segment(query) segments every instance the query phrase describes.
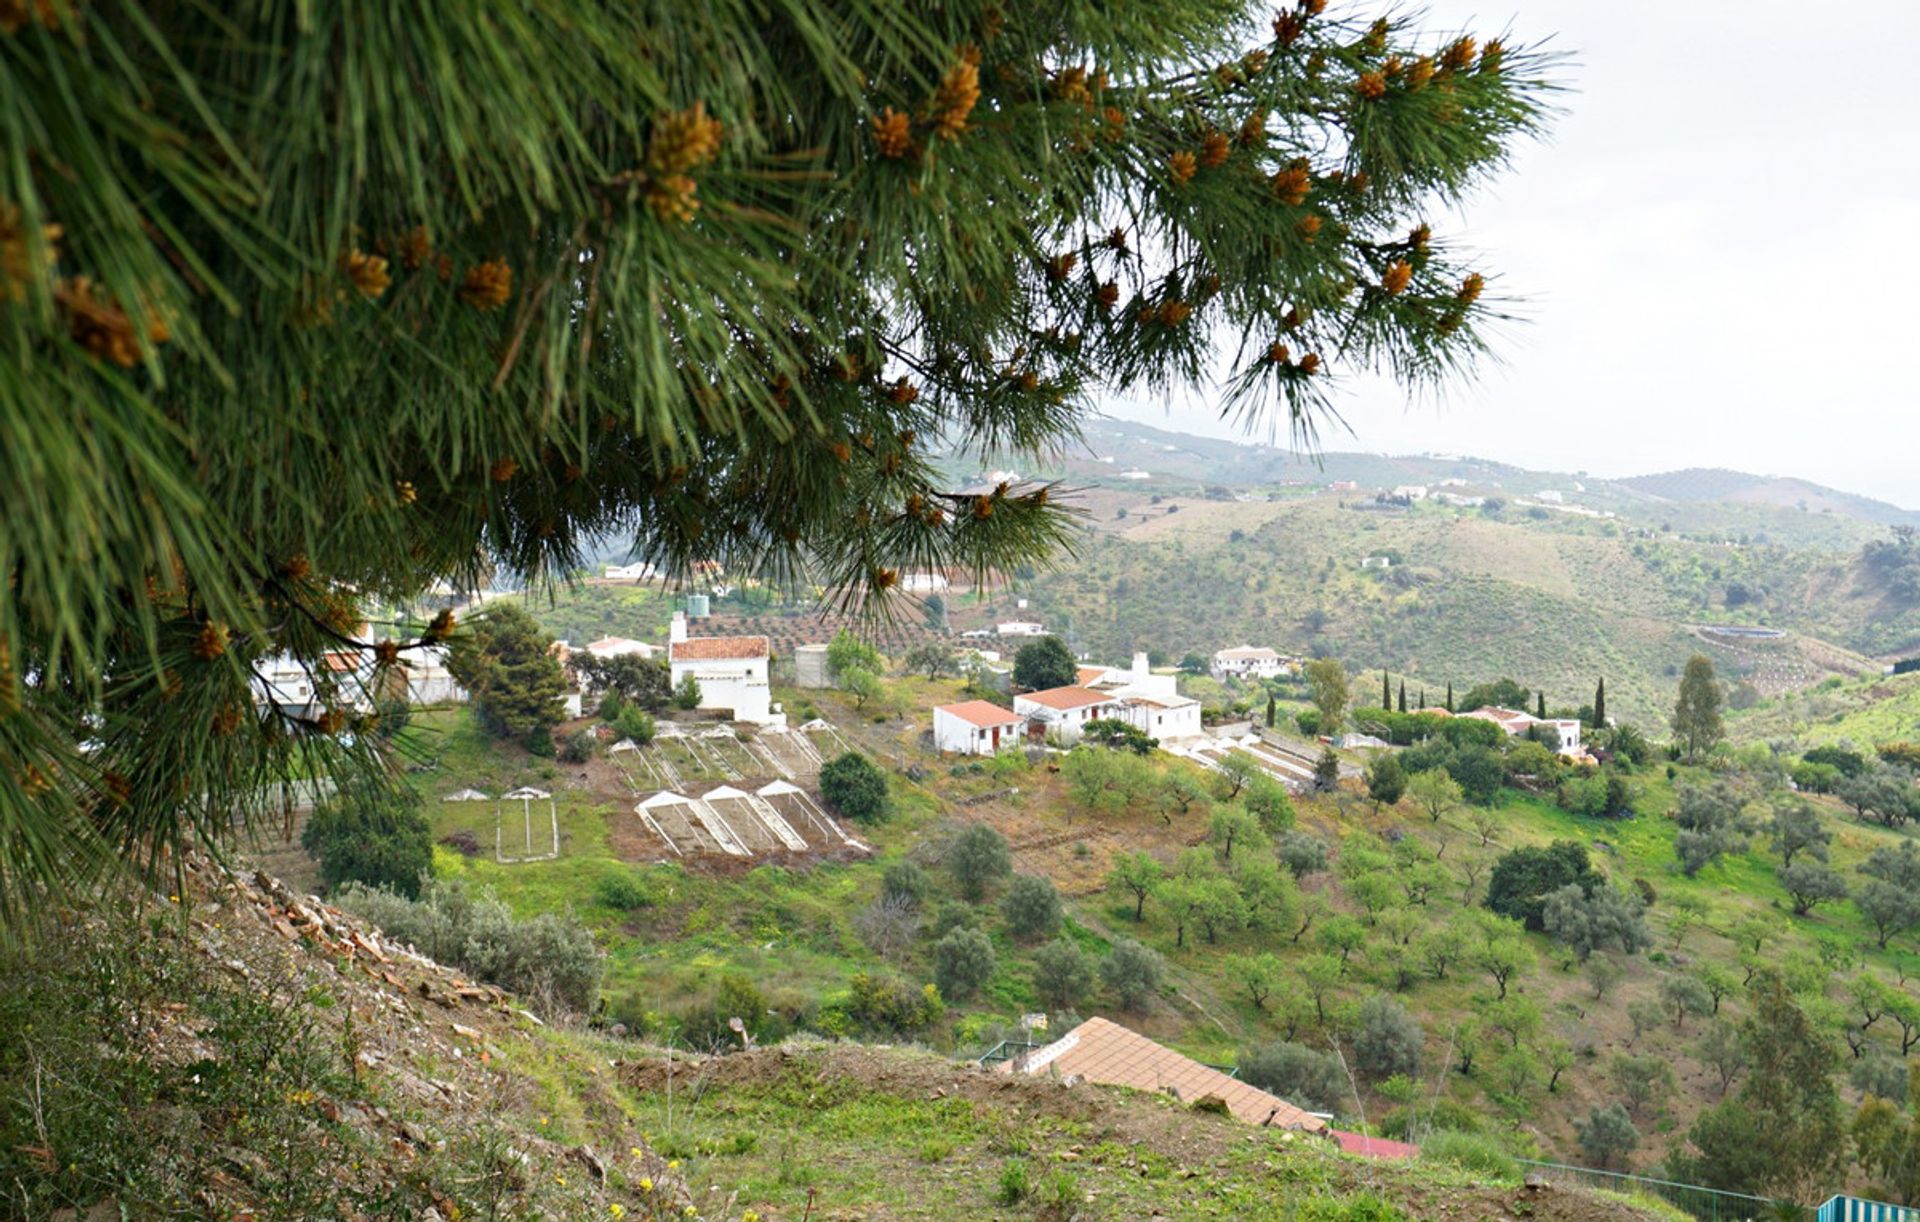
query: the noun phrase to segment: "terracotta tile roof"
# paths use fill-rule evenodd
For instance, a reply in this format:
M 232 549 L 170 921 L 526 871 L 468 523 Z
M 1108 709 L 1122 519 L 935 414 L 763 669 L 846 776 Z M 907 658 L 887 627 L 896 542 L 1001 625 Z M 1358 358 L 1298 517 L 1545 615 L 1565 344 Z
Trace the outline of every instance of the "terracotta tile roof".
M 984 728 L 1016 723 L 1023 719 L 1017 714 L 985 700 L 975 700 L 937 707 L 935 712 L 943 712 L 962 719 L 976 726 Z
M 1106 676 L 1106 669 L 1102 667 L 1091 667 L 1083 666 L 1077 668 L 1075 681 L 1077 685 L 1086 686 Z
M 1417 1156 L 1419 1152 L 1417 1147 L 1407 1143 L 1340 1130 L 1330 1130 L 1330 1134 L 1344 1152 L 1379 1158 L 1407 1158 Z
M 352 651 L 329 651 L 324 656 L 326 666 L 329 671 L 337 673 L 351 672 L 357 669 L 360 663 L 359 653 Z
M 1036 703 L 1048 708 L 1058 710 L 1067 710 L 1111 702 L 1113 698 L 1110 694 L 1100 692 L 1079 686 L 1067 686 L 1022 694 L 1018 698 Z
M 1313 1132 L 1327 1130 L 1325 1122 L 1271 1094 L 1201 1064 L 1128 1029 L 1101 1018 L 1093 1018 L 1073 1029 L 1059 1040 L 1000 1067 L 1005 1072 L 1081 1077 L 1092 1082 L 1164 1093 L 1170 1086 L 1181 1101 L 1190 1105 L 1209 1097 L 1218 1098 L 1236 1118 L 1246 1123 Z
M 695 660 L 750 660 L 767 658 L 769 651 L 768 638 L 764 636 L 744 636 L 740 637 L 708 637 L 694 638 L 670 644 L 670 657 L 672 661 Z

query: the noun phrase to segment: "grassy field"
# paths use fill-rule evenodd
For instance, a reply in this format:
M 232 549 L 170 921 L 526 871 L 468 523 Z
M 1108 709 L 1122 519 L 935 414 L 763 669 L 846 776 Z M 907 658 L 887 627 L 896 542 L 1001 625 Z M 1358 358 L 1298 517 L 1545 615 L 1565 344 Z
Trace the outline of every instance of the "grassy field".
M 1049 876 L 1067 899 L 1065 935 L 1097 955 L 1122 936 L 1137 938 L 1166 957 L 1167 983 L 1149 1008 L 1120 1019 L 1205 1061 L 1230 1062 L 1247 1046 L 1281 1037 L 1291 1025 L 1280 1006 L 1255 1007 L 1232 981 L 1234 957 L 1271 950 L 1293 982 L 1320 944 L 1331 914 L 1361 921 L 1362 943 L 1328 997 L 1334 1029 L 1343 1028 L 1367 994 L 1394 990 L 1426 1029 L 1425 1071 L 1416 1090 L 1375 1082 L 1342 1109 L 1376 1123 L 1405 1124 L 1411 1108 L 1448 1123 L 1490 1126 L 1511 1146 L 1576 1160 L 1571 1121 L 1615 1096 L 1608 1065 L 1616 1053 L 1659 1057 L 1676 1069 L 1676 1090 L 1641 1118 L 1643 1164 L 1652 1164 L 1719 1087 L 1695 1050 L 1700 1019 L 1639 1029 L 1627 1017 L 1633 1002 L 1656 1002 L 1665 978 L 1710 964 L 1744 975 L 1731 933 L 1744 916 L 1763 915 L 1776 930 L 1764 957 L 1844 1004 L 1844 984 L 1858 970 L 1907 979 L 1920 974 L 1912 937 L 1881 953 L 1859 915 L 1844 901 L 1795 919 L 1763 838 L 1689 879 L 1679 872 L 1668 818 L 1675 784 L 1661 767 L 1634 776 L 1636 818 L 1600 821 L 1571 815 L 1540 796 L 1505 790 L 1486 846 L 1461 810 L 1435 824 L 1409 805 L 1381 810 L 1353 791 L 1298 802 L 1299 824 L 1334 846 L 1334 870 L 1304 878 L 1301 890 L 1326 902 L 1330 913 L 1296 942 L 1287 930 L 1226 932 L 1216 944 L 1191 930 L 1183 947 L 1156 899 L 1136 925 L 1130 898 L 1103 889 L 1108 866 L 1119 851 L 1145 851 L 1169 863 L 1208 835 L 1201 816 L 1166 818 L 1145 805 L 1091 817 L 1076 808 L 1058 774 L 1037 766 L 974 771 L 925 754 L 915 724 L 884 709 L 920 709 L 957 693 L 952 683 L 902 679 L 881 711 L 852 709 L 833 694 L 808 693 L 849 739 L 887 766 L 898 811 L 887 823 L 858 829 L 874 855 L 774 864 L 663 862 L 659 846 L 635 850 L 630 801 L 596 788 L 588 771 L 530 758 L 478 735 L 460 712 L 428 714 L 408 730 L 409 745 L 430 763 L 415 780 L 432 797 L 473 784 L 495 792 L 525 782 L 555 790 L 562 834 L 558 860 L 505 865 L 492 860 L 492 804 L 429 802 L 437 837 L 471 831 L 486 850 L 474 857 L 439 848 L 439 871 L 489 885 L 519 912 L 571 910 L 595 929 L 608 953 L 608 1016 L 657 1038 L 668 1038 L 730 981 L 750 981 L 770 1011 L 772 1028 L 843 1030 L 850 979 L 864 971 L 916 987 L 931 977 L 931 937 L 925 933 L 883 956 L 861 939 L 860 916 L 879 897 L 885 867 L 903 859 L 923 864 L 935 882 L 924 912 L 962 904 L 938 863 L 952 831 L 969 820 L 993 824 L 1012 843 L 1015 871 Z M 1494 1003 L 1492 981 L 1466 967 L 1398 982 L 1394 938 L 1443 923 L 1477 905 L 1491 861 L 1510 848 L 1562 838 L 1588 845 L 1597 866 L 1621 885 L 1644 879 L 1658 896 L 1648 919 L 1657 943 L 1648 954 L 1620 960 L 1624 975 L 1602 1000 L 1579 965 L 1540 935 L 1528 935 L 1533 962 L 1512 985 L 1520 1017 Z M 914 1037 L 953 1052 L 975 1052 L 1012 1031 L 1016 1016 L 1039 1007 L 1031 980 L 1032 946 L 1012 938 L 991 899 L 969 917 L 992 936 L 996 970 L 977 996 L 950 1003 L 944 1020 Z M 1449 880 L 1416 908 L 1399 901 L 1369 923 L 1339 868 L 1342 853 L 1405 838 L 1437 856 Z M 1858 824 L 1832 803 L 1820 807 L 1834 838 L 1831 863 L 1844 874 L 1897 833 Z M 1518 1020 L 1519 1037 L 1488 1035 L 1473 1074 L 1448 1071 L 1468 1033 Z M 1549 1091 L 1542 1056 L 1562 1041 L 1576 1058 Z M 635 882 L 640 899 L 609 905 L 607 880 Z M 1310 1021 L 1294 1037 L 1318 1044 L 1327 1037 Z M 1742 1011 L 1737 991 L 1720 1005 L 1730 1019 Z M 1087 1009 L 1112 1013 L 1110 999 L 1095 995 Z M 1159 755 L 1161 771 L 1192 767 Z
M 1920 740 L 1920 673 L 1889 677 L 1877 676 L 1854 682 L 1831 682 L 1774 699 L 1753 709 L 1731 715 L 1728 731 L 1738 740 L 1753 742 L 1792 741 L 1808 746 L 1843 743 L 1869 748 L 1885 742 Z

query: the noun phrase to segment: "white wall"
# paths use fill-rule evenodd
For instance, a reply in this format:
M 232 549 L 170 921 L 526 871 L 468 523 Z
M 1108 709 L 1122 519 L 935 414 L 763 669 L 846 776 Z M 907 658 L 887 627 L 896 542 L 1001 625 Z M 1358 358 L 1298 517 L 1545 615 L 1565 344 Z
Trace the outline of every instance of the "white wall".
M 671 679 L 676 689 L 690 673 L 701 688 L 700 710 L 731 710 L 734 720 L 764 724 L 772 720 L 766 658 L 741 660 L 693 660 L 677 661 L 671 664 Z
M 936 747 L 940 752 L 979 755 L 993 755 L 995 751 L 993 728 L 978 726 L 966 719 L 935 708 L 933 729 Z M 1014 722 L 999 727 L 999 746 L 1003 748 L 1021 743 L 1024 738 L 1024 723 Z

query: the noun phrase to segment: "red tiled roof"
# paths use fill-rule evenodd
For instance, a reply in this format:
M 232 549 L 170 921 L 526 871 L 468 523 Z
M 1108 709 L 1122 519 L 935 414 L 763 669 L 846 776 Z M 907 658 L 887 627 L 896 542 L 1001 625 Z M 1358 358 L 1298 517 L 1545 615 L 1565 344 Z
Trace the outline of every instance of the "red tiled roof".
M 1011 711 L 984 700 L 974 700 L 939 707 L 936 710 L 962 719 L 978 727 L 985 728 L 1019 722 L 1023 718 Z
M 1095 691 L 1082 686 L 1068 686 L 1021 694 L 1019 698 L 1031 701 L 1051 709 L 1066 710 L 1111 702 L 1113 698 L 1109 694 Z
M 360 662 L 359 653 L 351 651 L 330 651 L 324 655 L 326 667 L 330 671 L 338 673 L 355 671 L 358 667 Z
M 1157 1092 L 1170 1089 L 1185 1104 L 1192 1105 L 1206 1098 L 1218 1098 L 1237 1119 L 1250 1124 L 1320 1133 L 1328 1127 L 1324 1122 L 1286 1101 L 1193 1060 L 1128 1029 L 1099 1017 L 1083 1023 L 1055 1042 L 1002 1066 L 1000 1071 L 1082 1077 L 1087 1081 Z
M 1085 686 L 1104 677 L 1106 673 L 1106 669 L 1102 667 L 1091 667 L 1084 666 L 1076 668 L 1076 684 Z
M 1419 1152 L 1417 1147 L 1406 1143 L 1337 1129 L 1328 1131 L 1344 1152 L 1379 1158 L 1408 1158 L 1417 1156 Z
M 670 657 L 672 661 L 693 660 L 749 660 L 765 658 L 769 652 L 768 638 L 764 636 L 745 636 L 741 637 L 712 637 L 694 638 L 670 644 Z

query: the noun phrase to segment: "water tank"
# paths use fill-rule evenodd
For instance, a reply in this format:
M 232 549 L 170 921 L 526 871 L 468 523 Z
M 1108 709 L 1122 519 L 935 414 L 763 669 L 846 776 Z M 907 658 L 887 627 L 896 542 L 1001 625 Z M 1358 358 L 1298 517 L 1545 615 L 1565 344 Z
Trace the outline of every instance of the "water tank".
M 797 687 L 815 689 L 832 687 L 826 664 L 827 646 L 823 644 L 802 644 L 793 651 Z
M 710 614 L 709 596 L 705 594 L 689 594 L 687 598 L 687 614 L 690 619 L 707 618 Z

